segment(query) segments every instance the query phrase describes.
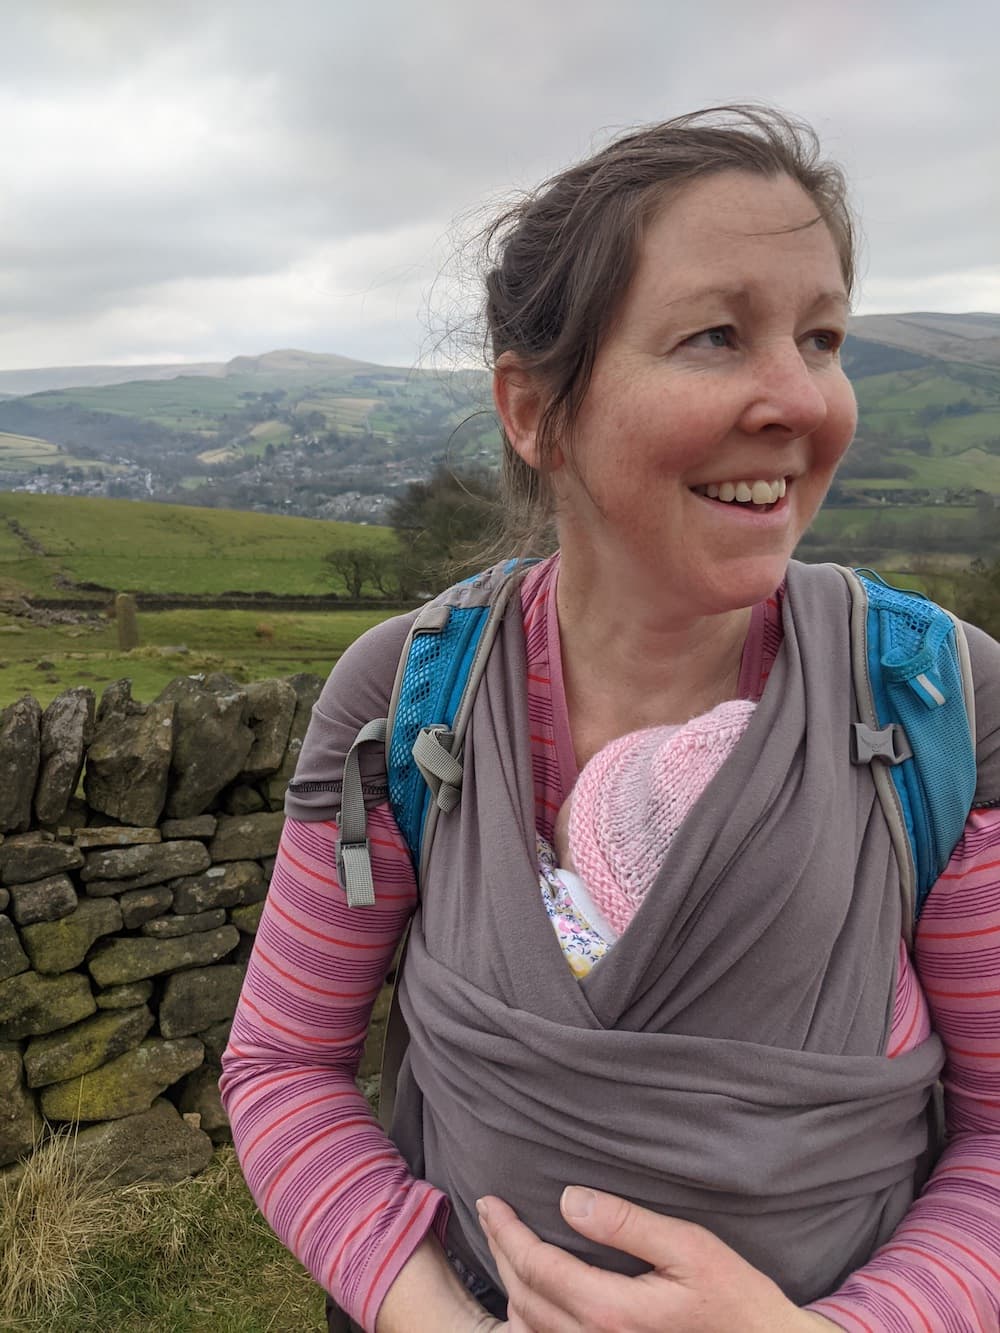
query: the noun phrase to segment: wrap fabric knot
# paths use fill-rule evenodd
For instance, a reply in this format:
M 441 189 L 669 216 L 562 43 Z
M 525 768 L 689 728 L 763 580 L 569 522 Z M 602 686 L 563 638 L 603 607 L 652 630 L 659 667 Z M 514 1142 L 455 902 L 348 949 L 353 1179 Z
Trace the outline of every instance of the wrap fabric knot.
M 525 692 L 523 631 L 516 604 L 504 622 L 475 703 L 464 753 L 465 778 L 461 806 L 440 820 L 400 988 L 411 1043 L 399 1078 L 393 1134 L 412 1170 L 440 1187 L 453 1201 L 447 1243 L 464 1263 L 500 1283 L 475 1217 L 474 1200 L 484 1193 L 506 1198 L 537 1234 L 602 1267 L 641 1272 L 639 1262 L 589 1243 L 563 1223 L 557 1204 L 563 1184 L 585 1184 L 704 1225 L 771 1277 L 799 1304 L 828 1293 L 892 1234 L 927 1172 L 927 1104 L 944 1057 L 937 1036 L 891 1061 L 886 1056 L 901 926 L 899 876 L 870 773 L 849 763 L 851 724 L 856 721 L 849 656 L 847 587 L 836 569 L 791 564 L 783 607 L 784 639 L 765 691 L 742 737 L 683 822 L 645 899 L 618 944 L 580 983 L 566 966 L 536 890 L 534 798 Z

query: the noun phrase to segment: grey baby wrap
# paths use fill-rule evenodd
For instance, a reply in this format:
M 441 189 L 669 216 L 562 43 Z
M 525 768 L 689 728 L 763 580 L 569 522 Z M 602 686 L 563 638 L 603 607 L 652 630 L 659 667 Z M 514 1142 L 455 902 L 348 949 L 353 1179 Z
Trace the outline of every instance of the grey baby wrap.
M 835 569 L 792 564 L 788 572 L 783 644 L 748 730 L 683 824 L 642 907 L 616 947 L 581 983 L 566 965 L 538 893 L 523 629 L 516 597 L 487 665 L 466 738 L 463 801 L 440 821 L 410 940 L 400 997 L 411 1040 L 399 1079 L 393 1135 L 414 1171 L 440 1187 L 453 1202 L 448 1244 L 466 1264 L 499 1282 L 473 1210 L 477 1196 L 503 1196 L 538 1235 L 604 1267 L 638 1273 L 644 1265 L 587 1242 L 561 1222 L 557 1200 L 565 1183 L 590 1185 L 706 1226 L 803 1303 L 826 1293 L 891 1235 L 926 1171 L 928 1097 L 943 1064 L 939 1038 L 887 1060 L 901 926 L 899 879 L 887 829 L 868 769 L 847 762 L 849 724 L 855 718 L 847 627 L 850 594 Z M 1000 653 L 990 639 L 971 633 L 981 736 L 979 801 L 1000 799 Z M 326 774 L 335 790 L 349 720 L 330 717 L 309 736 L 296 777 Z M 360 644 L 352 672 L 391 685 L 396 626 Z M 335 796 L 314 793 L 288 805 L 299 818 L 327 818 Z M 368 760 L 369 797 L 378 800 L 380 779 Z

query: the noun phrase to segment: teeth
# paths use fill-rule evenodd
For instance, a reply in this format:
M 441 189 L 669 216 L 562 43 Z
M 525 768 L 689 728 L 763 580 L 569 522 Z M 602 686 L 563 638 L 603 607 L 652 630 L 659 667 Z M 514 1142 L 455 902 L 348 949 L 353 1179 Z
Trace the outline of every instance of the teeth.
M 784 477 L 772 481 L 762 480 L 742 480 L 735 482 L 711 483 L 695 489 L 704 493 L 707 497 L 725 502 L 752 503 L 758 505 L 773 504 L 786 494 L 787 486 Z

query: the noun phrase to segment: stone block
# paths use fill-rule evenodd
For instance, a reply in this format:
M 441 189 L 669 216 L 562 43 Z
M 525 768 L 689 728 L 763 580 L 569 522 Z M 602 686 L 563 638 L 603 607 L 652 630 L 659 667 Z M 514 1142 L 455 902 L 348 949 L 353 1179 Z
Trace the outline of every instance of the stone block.
M 306 673 L 300 673 L 287 678 L 287 682 L 295 692 L 296 704 L 284 755 L 277 771 L 264 779 L 263 788 L 271 809 L 278 811 L 282 810 L 287 783 L 294 774 L 303 740 L 311 718 L 311 712 L 321 693 L 324 683 L 320 677 Z
M 203 842 L 192 840 L 178 840 L 157 844 L 143 845 L 92 852 L 87 855 L 81 874 L 83 882 L 89 885 L 93 882 L 126 881 L 122 888 L 135 889 L 181 876 L 195 874 L 207 868 L 212 862 Z
M 258 929 L 264 906 L 263 901 L 233 908 L 229 911 L 229 919 L 242 934 L 255 935 Z
M 20 884 L 36 881 L 83 865 L 83 856 L 74 846 L 53 840 L 39 831 L 6 838 L 0 849 L 0 882 L 6 885 Z
M 245 784 L 239 784 L 228 789 L 225 795 L 224 808 L 229 815 L 245 815 L 262 811 L 268 808 L 265 798 L 252 786 Z
M 141 1182 L 171 1185 L 198 1174 L 210 1164 L 214 1144 L 207 1134 L 184 1119 L 168 1099 L 156 1098 L 149 1110 L 78 1130 L 75 1140 L 75 1155 L 79 1166 L 114 1189 Z
M 98 712 L 94 737 L 87 751 L 84 790 L 89 806 L 127 824 L 150 828 L 157 823 L 166 798 L 174 736 L 174 704 L 166 701 L 145 706 L 132 700 L 130 681 L 122 680 L 109 685 L 103 694 Z
M 57 920 L 68 915 L 76 909 L 78 898 L 72 882 L 66 874 L 61 874 L 23 885 L 13 886 L 11 890 L 11 914 L 18 925 L 25 926 L 38 922 Z
M 33 798 L 40 760 L 40 730 L 41 710 L 37 700 L 26 695 L 0 711 L 0 832 L 18 832 L 28 829 L 31 822 Z
M 18 933 L 9 917 L 0 914 L 0 982 L 28 970 L 29 962 L 20 941 Z
M 177 1102 L 181 1114 L 198 1114 L 200 1127 L 212 1140 L 213 1144 L 232 1142 L 232 1134 L 227 1115 L 222 1104 L 218 1081 L 219 1075 L 217 1070 L 202 1066 L 184 1079 Z
M 58 920 L 23 926 L 21 933 L 22 941 L 34 968 L 39 973 L 54 974 L 63 973 L 80 966 L 93 943 L 102 936 L 122 930 L 122 913 L 115 899 L 82 900 L 73 912 Z
M 249 900 L 263 885 L 263 876 L 259 865 L 253 861 L 236 861 L 221 865 L 215 865 L 202 874 L 172 882 L 174 909 L 180 914 L 187 915 L 217 908 L 236 906 Z
M 209 813 L 185 819 L 170 819 L 162 821 L 160 825 L 160 832 L 164 840 L 177 839 L 209 838 L 214 835 L 217 825 L 217 818 Z
M 163 1091 L 202 1063 L 204 1052 L 202 1044 L 193 1038 L 170 1041 L 147 1037 L 138 1047 L 79 1077 L 49 1085 L 41 1090 L 40 1105 L 43 1115 L 54 1121 L 92 1121 L 117 1119 L 146 1111 Z
M 276 772 L 280 768 L 286 751 L 297 702 L 297 693 L 287 680 L 272 679 L 251 683 L 245 687 L 247 698 L 246 717 L 255 738 L 244 767 L 244 776 L 252 780 Z
M 236 927 L 228 924 L 216 930 L 165 940 L 134 938 L 111 940 L 88 960 L 87 966 L 95 982 L 102 987 L 126 983 L 191 967 L 204 966 L 222 959 L 238 945 L 240 936 Z
M 143 828 L 114 825 L 77 829 L 74 835 L 74 843 L 79 849 L 111 848 L 160 843 L 161 839 L 160 829 L 154 828 Z
M 195 676 L 171 681 L 160 694 L 158 702 L 172 704 L 176 710 L 176 732 L 166 810 L 170 818 L 186 818 L 202 813 L 227 785 L 235 780 L 244 767 L 255 736 L 244 720 L 247 695 L 239 686 L 215 692 Z
M 10 902 L 10 896 L 9 891 L 5 888 L 0 888 L 0 912 L 6 912 Z
M 243 969 L 232 965 L 218 965 L 187 970 L 171 975 L 166 981 L 159 1008 L 159 1027 L 163 1036 L 169 1038 L 190 1036 L 220 1020 L 231 1018 L 235 1011 L 243 981 Z
M 93 739 L 95 704 L 93 692 L 85 687 L 76 687 L 56 696 L 41 715 L 40 730 L 40 765 L 34 800 L 37 821 L 43 824 L 57 824 L 64 816 L 79 781 L 87 748 Z
M 226 923 L 226 909 L 219 908 L 193 914 L 183 915 L 164 915 L 144 923 L 141 928 L 142 935 L 151 938 L 158 939 L 177 938 L 181 936 L 216 929 Z
M 173 901 L 173 891 L 167 884 L 159 884 L 143 889 L 134 889 L 121 894 L 119 901 L 121 907 L 124 927 L 129 930 L 138 928 L 152 919 L 159 917 L 171 909 Z
M 154 989 L 152 980 L 145 979 L 140 981 L 113 986 L 97 992 L 95 998 L 98 1009 L 111 1011 L 136 1007 L 146 1003 L 150 998 Z
M 45 976 L 28 970 L 0 983 L 0 1041 L 45 1034 L 73 1024 L 95 1012 L 96 1005 L 88 979 L 84 974 L 72 972 L 54 976 Z M 235 927 L 228 928 L 239 938 Z
M 23 1056 L 28 1086 L 35 1088 L 77 1077 L 102 1065 L 139 1045 L 154 1023 L 154 1016 L 146 1005 L 136 1008 L 98 1013 L 70 1027 L 29 1041 Z
M 212 863 L 263 858 L 276 854 L 285 817 L 279 812 L 263 812 L 244 816 L 220 816 L 217 833 L 208 846 Z
M 228 1044 L 232 1025 L 232 1019 L 225 1019 L 213 1024 L 195 1034 L 205 1047 L 205 1064 L 213 1069 L 217 1077 L 220 1070 L 222 1055 Z
M 20 1048 L 16 1043 L 0 1042 L 0 1166 L 6 1166 L 32 1151 L 41 1132 L 42 1122 L 37 1112 L 34 1098 L 26 1087 Z M 5 1177 L 8 1184 L 16 1183 L 9 1177 Z

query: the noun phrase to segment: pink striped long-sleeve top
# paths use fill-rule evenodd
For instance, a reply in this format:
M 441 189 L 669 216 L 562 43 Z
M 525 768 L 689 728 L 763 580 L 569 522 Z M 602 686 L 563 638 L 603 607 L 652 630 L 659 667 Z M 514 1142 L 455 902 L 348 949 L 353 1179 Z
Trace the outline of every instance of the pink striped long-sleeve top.
M 418 895 L 411 863 L 387 804 L 368 815 L 377 903 L 364 911 L 349 909 L 335 873 L 335 823 L 287 821 L 223 1067 L 221 1087 L 243 1169 L 258 1205 L 278 1236 L 356 1321 L 372 1328 L 384 1294 L 429 1230 L 443 1240 L 449 1201 L 429 1183 L 413 1177 L 356 1088 L 355 1077 L 373 1004 Z M 948 1049 L 945 1077 L 949 1142 L 927 1186 L 891 1240 L 835 1293 L 810 1307 L 850 1333 L 996 1332 L 1000 1325 L 1000 810 L 981 810 L 971 815 L 963 838 L 924 908 L 912 960 L 902 943 L 888 1058 L 918 1045 L 934 1025 Z M 551 562 L 534 569 L 523 585 L 533 772 L 539 831 L 546 837 L 576 774 L 563 693 Z M 756 608 L 741 671 L 740 693 L 759 696 L 782 638 L 778 598 Z

